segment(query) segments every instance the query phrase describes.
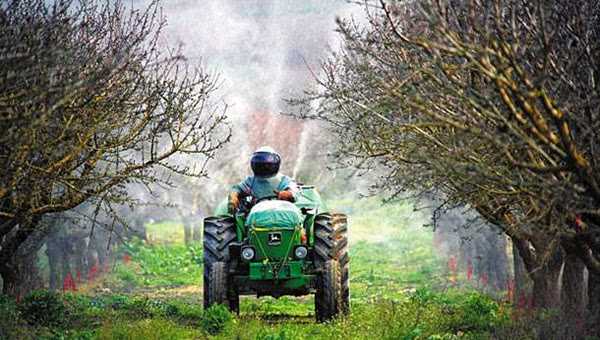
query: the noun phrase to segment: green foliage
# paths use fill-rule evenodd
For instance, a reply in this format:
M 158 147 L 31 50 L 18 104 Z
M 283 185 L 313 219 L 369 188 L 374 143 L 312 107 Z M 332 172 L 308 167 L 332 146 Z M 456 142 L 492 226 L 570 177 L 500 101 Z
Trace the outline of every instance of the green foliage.
M 423 321 L 421 327 L 428 328 L 427 324 L 434 322 L 438 325 L 438 330 L 453 334 L 464 333 L 481 334 L 485 334 L 502 325 L 508 320 L 508 313 L 502 311 L 502 305 L 488 296 L 481 293 L 475 292 L 447 291 L 449 292 L 433 292 L 426 289 L 420 289 L 411 295 L 410 299 L 420 310 L 419 321 Z
M 491 299 L 490 297 L 483 295 L 470 292 L 462 303 L 462 320 L 464 323 L 462 329 L 468 329 L 468 327 L 484 331 L 490 331 L 503 320 L 498 319 L 499 308 L 499 304 Z
M 43 332 L 37 335 L 36 340 L 89 340 L 96 339 L 97 335 L 97 331 L 95 330 L 84 329 L 84 330 L 69 329 L 63 330 L 58 329 L 54 329 L 49 332 Z
M 172 321 L 159 318 L 155 319 L 144 319 L 133 322 L 118 319 L 105 323 L 99 331 L 97 339 L 117 340 L 142 339 L 155 340 L 170 339 L 189 339 L 200 338 L 201 335 L 198 330 L 191 327 L 179 325 Z
M 297 316 L 307 317 L 314 313 L 313 306 L 313 296 L 308 297 L 301 302 L 294 298 L 286 296 L 284 296 L 277 299 L 270 297 L 264 297 L 260 299 L 251 299 L 245 300 L 241 306 L 243 314 L 259 317 L 264 316 L 273 317 L 286 316 L 284 317 Z
M 196 264 L 200 266 L 204 265 L 203 264 L 203 250 L 201 246 L 189 246 L 188 249 L 188 257 L 189 255 L 191 261 Z
M 499 304 L 486 296 L 478 293 L 453 291 L 439 292 L 427 289 L 419 289 L 412 293 L 406 293 L 396 299 L 385 298 L 362 302 L 353 300 L 352 313 L 347 317 L 337 319 L 330 323 L 322 324 L 315 323 L 311 299 L 291 301 L 267 299 L 270 308 L 257 308 L 258 302 L 252 299 L 242 299 L 241 309 L 242 317 L 238 319 L 236 325 L 220 334 L 218 338 L 227 339 L 231 338 L 250 339 L 444 339 L 488 339 L 495 328 L 504 325 L 508 311 L 502 312 Z M 295 304 L 295 308 L 286 314 L 279 314 L 279 310 Z M 304 306 L 306 312 L 300 313 L 298 305 Z
M 289 340 L 298 338 L 293 334 L 293 333 L 288 330 L 284 328 L 278 331 L 274 331 L 266 329 L 260 331 L 257 336 L 255 340 Z
M 201 324 L 203 329 L 208 333 L 214 335 L 219 333 L 223 331 L 227 326 L 231 324 L 233 320 L 233 316 L 225 306 L 221 305 L 213 305 L 205 311 L 202 320 Z
M 23 323 L 20 318 L 20 314 L 17 308 L 15 301 L 11 298 L 7 296 L 0 294 L 0 339 L 18 338 L 24 327 Z
M 26 321 L 31 325 L 48 326 L 48 327 L 53 326 L 55 327 L 63 325 L 68 319 L 67 308 L 61 295 L 57 293 L 43 290 L 34 291 L 24 297 L 18 307 L 21 314 Z
M 168 311 L 166 315 L 171 318 L 180 320 L 186 320 L 190 322 L 196 322 L 199 320 L 201 320 L 204 314 L 204 311 L 201 304 L 174 300 L 169 301 L 169 306 Z
M 400 338 L 403 340 L 413 340 L 418 338 L 422 335 L 422 331 L 420 328 L 416 327 L 407 334 L 406 334 Z
M 186 246 L 182 244 L 162 245 L 147 245 L 141 241 L 137 240 L 126 244 L 126 250 L 130 254 L 135 265 L 119 264 L 116 269 L 117 278 L 122 281 L 131 285 L 142 286 L 172 286 L 200 284 L 200 279 L 202 275 L 202 249 L 201 245 L 196 245 Z
M 197 304 L 171 299 L 167 301 L 159 299 L 154 299 L 144 296 L 108 295 L 110 296 L 99 296 L 92 298 L 88 298 L 87 311 L 96 310 L 106 314 L 107 312 L 131 319 L 158 318 L 165 318 L 183 322 L 196 322 L 202 318 L 203 312 L 202 307 Z
M 166 304 L 161 301 L 151 300 L 146 297 L 133 297 L 126 302 L 120 309 L 124 314 L 127 314 L 133 318 L 140 319 L 162 316 L 166 314 Z
M 415 304 L 419 306 L 425 305 L 430 302 L 432 301 L 435 296 L 430 290 L 422 287 L 418 289 L 414 292 L 414 293 L 410 295 L 410 301 Z
M 83 295 L 68 293 L 64 294 L 43 290 L 30 292 L 18 305 L 19 314 L 30 326 L 55 328 L 60 330 L 64 328 L 82 328 L 94 326 L 94 321 L 102 315 L 102 311 L 92 304 L 92 299 Z
M 120 309 L 127 305 L 128 304 L 130 299 L 128 296 L 122 295 L 112 295 L 104 297 L 99 297 L 95 299 L 94 304 L 95 304 L 102 307 L 110 306 L 110 308 L 115 309 Z
M 202 307 L 198 304 L 182 301 L 167 301 L 138 296 L 112 295 L 91 297 L 79 294 L 62 294 L 44 291 L 35 291 L 17 305 L 8 298 L 0 297 L 0 315 L 12 316 L 8 318 L 0 317 L 0 322 L 2 333 L 0 339 L 7 338 L 28 338 L 22 334 L 30 334 L 33 338 L 48 339 L 94 339 L 98 336 L 97 332 L 99 327 L 104 323 L 103 334 L 113 334 L 119 336 L 130 331 L 128 327 L 123 328 L 113 323 L 112 319 L 128 324 L 130 320 L 158 319 L 167 321 L 177 324 L 177 328 L 185 328 L 189 325 L 198 325 L 203 317 Z M 213 315 L 214 323 L 218 323 L 218 313 Z M 29 328 L 20 323 L 21 319 L 27 321 Z M 151 328 L 156 325 L 151 323 L 146 328 Z

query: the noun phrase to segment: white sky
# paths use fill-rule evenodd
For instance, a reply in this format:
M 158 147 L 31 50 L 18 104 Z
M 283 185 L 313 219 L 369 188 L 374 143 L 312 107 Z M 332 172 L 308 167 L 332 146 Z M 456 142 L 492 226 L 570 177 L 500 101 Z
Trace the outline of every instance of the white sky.
M 193 62 L 201 63 L 218 72 L 223 82 L 219 95 L 230 107 L 229 115 L 235 120 L 242 119 L 249 112 L 260 110 L 276 113 L 280 111 L 281 99 L 297 93 L 309 85 L 311 78 L 303 59 L 314 69 L 318 70 L 319 60 L 327 56 L 331 47 L 336 48 L 335 17 L 362 13 L 360 6 L 349 4 L 343 0 L 270 0 L 227 0 L 163 0 L 163 7 L 168 23 L 165 36 L 171 46 L 181 44 L 185 55 Z

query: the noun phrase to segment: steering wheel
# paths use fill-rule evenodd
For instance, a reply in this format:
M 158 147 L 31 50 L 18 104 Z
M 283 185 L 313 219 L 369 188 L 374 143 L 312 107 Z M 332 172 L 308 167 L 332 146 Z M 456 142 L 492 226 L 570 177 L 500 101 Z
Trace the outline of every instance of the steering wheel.
M 256 204 L 257 204 L 263 201 L 269 200 L 273 200 L 278 198 L 278 196 L 276 195 L 268 195 L 270 196 L 266 196 L 259 199 L 257 199 Z

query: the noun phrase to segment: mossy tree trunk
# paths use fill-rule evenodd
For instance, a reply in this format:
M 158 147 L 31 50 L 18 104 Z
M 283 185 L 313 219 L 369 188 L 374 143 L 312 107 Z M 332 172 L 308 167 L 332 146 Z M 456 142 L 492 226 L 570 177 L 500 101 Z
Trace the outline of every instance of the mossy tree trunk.
M 584 275 L 585 266 L 581 260 L 576 255 L 568 255 L 565 259 L 562 277 L 561 294 L 561 316 L 563 328 L 563 333 L 561 338 L 566 339 L 579 339 L 583 337 L 583 333 L 585 322 Z
M 528 303 L 531 293 L 532 282 L 528 274 L 523 261 L 514 243 L 512 244 L 513 257 L 514 280 L 513 305 L 519 307 L 524 307 Z
M 559 279 L 562 266 L 562 255 L 557 252 L 549 262 L 536 269 L 530 273 L 533 280 L 533 307 L 537 309 L 552 309 L 560 307 L 560 286 Z
M 587 323 L 588 327 L 587 331 L 588 335 L 592 335 L 600 337 L 600 274 L 596 273 L 592 271 L 589 271 L 588 284 L 588 316 Z

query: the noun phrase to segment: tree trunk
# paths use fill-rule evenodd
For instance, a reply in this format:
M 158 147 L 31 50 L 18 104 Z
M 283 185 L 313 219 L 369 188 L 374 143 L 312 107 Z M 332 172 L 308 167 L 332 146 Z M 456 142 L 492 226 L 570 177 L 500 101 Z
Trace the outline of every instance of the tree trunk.
M 86 242 L 85 237 L 82 233 L 78 233 L 71 238 L 73 242 L 73 249 L 74 253 L 75 267 L 76 274 L 74 278 L 77 282 L 77 283 L 81 283 L 87 271 L 87 264 L 86 254 L 87 246 Z
M 18 277 L 20 292 L 21 296 L 26 294 L 33 290 L 43 288 L 43 283 L 39 273 L 37 264 L 38 256 L 38 252 L 42 245 L 35 245 L 32 249 L 26 250 L 18 255 L 16 259 L 18 269 L 17 273 Z
M 552 251 L 550 258 L 543 260 L 533 253 L 530 248 L 531 243 L 528 241 L 512 237 L 512 241 L 518 252 L 529 275 L 533 282 L 532 301 L 532 307 L 537 308 L 556 308 L 560 307 L 559 298 L 560 300 L 559 279 L 563 261 L 563 257 L 561 249 L 544 249 L 540 246 L 541 249 L 535 249 L 540 255 L 546 251 Z
M 20 298 L 32 290 L 41 288 L 42 286 L 37 267 L 37 252 L 34 252 L 26 256 L 16 257 L 4 262 L 0 266 L 0 276 L 2 276 L 3 282 L 3 294 L 19 299 Z
M 147 240 L 147 231 L 145 225 L 145 221 L 143 217 L 141 216 L 135 216 L 132 221 L 132 229 L 131 231 L 133 235 L 145 241 Z
M 97 250 L 96 251 L 97 259 L 97 263 L 93 263 L 100 266 L 100 268 L 104 268 L 104 266 L 108 263 L 109 259 L 108 260 L 109 255 L 108 246 L 108 240 L 104 238 L 99 237 L 95 237 L 93 245 L 94 243 L 93 249 Z
M 49 270 L 49 290 L 56 291 L 60 289 L 62 281 L 62 277 L 60 269 L 60 262 L 62 258 L 62 251 L 59 244 L 55 238 L 50 238 L 46 243 L 46 254 L 48 258 Z
M 193 224 L 193 240 L 194 242 L 198 243 L 200 242 L 202 237 L 201 233 L 202 231 L 201 224 L 196 221 L 197 222 Z
M 543 308 L 547 309 L 558 308 L 560 307 L 560 286 L 559 279 L 562 266 L 562 256 L 558 250 L 547 263 L 533 272 L 531 274 L 533 281 L 533 308 Z
M 192 241 L 192 228 L 188 221 L 184 221 L 183 228 L 184 226 L 184 241 L 186 245 L 190 245 Z
M 584 271 L 585 267 L 582 261 L 574 255 L 568 255 L 565 260 L 562 278 L 561 297 L 561 304 L 562 334 L 561 339 L 578 339 L 583 337 L 584 325 L 584 313 L 585 309 L 584 300 Z
M 21 297 L 34 289 L 42 288 L 43 286 L 37 266 L 38 252 L 43 244 L 46 232 L 43 227 L 35 229 L 37 221 L 33 223 L 25 225 L 21 225 L 19 230 L 15 234 L 10 243 L 5 248 L 1 248 L 0 255 L 0 274 L 3 278 L 3 293 L 16 298 Z
M 587 335 L 593 335 L 600 338 L 600 274 L 590 270 L 589 272 L 588 281 L 588 324 Z
M 559 279 L 563 262 L 563 257 L 560 250 L 556 250 L 547 263 L 529 273 L 533 280 L 533 308 L 539 310 L 544 309 L 548 309 L 556 311 L 560 309 L 560 284 Z M 538 339 L 552 339 L 556 337 L 562 329 L 559 317 L 552 317 L 543 320 L 538 327 Z
M 16 271 L 12 267 L 11 263 L 7 262 L 3 263 L 0 263 L 0 276 L 2 277 L 3 285 L 2 294 L 16 298 L 17 298 L 19 294 L 18 287 L 18 277 Z
M 533 275 L 533 307 L 537 309 L 543 308 L 546 309 L 559 308 L 559 284 L 558 280 L 560 273 L 560 269 L 553 269 L 540 269 L 540 272 Z
M 49 272 L 49 283 L 48 288 L 52 291 L 59 291 L 62 287 L 63 277 L 62 270 L 63 252 L 65 247 L 64 242 L 65 232 L 64 221 L 61 215 L 47 221 L 50 225 L 48 230 L 48 234 L 45 239 L 46 248 L 45 252 L 48 260 Z
M 193 230 L 193 241 L 198 244 L 202 238 L 201 232 L 202 228 L 201 227 L 202 215 L 199 207 L 199 203 L 201 199 L 200 195 L 196 192 L 193 196 L 191 210 L 191 216 L 190 218 Z
M 528 304 L 531 294 L 532 282 L 527 272 L 522 258 L 515 244 L 512 244 L 513 256 L 514 276 L 514 280 L 513 303 L 517 308 L 525 308 Z
M 35 216 L 34 218 L 18 221 L 6 221 L 5 224 L 16 228 L 6 233 L 0 240 L 0 274 L 3 279 L 3 292 L 8 295 L 18 298 L 32 289 L 41 287 L 41 281 L 38 274 L 37 265 L 37 253 L 43 244 L 43 241 L 48 232 L 48 228 L 42 225 L 38 225 L 40 218 Z
M 506 238 L 503 234 L 499 234 L 493 230 L 489 230 L 485 240 L 488 241 L 489 247 L 487 255 L 488 259 L 487 264 L 488 264 L 487 271 L 489 278 L 489 283 L 491 287 L 497 291 L 503 291 L 506 289 L 508 281 L 508 258 L 506 252 Z
M 62 274 L 63 282 L 60 283 L 64 285 L 64 279 L 68 277 L 67 276 L 71 274 L 71 265 L 70 261 L 71 257 L 71 249 L 67 249 L 72 246 L 68 241 L 66 237 L 62 237 L 60 244 L 63 246 L 60 248 L 61 256 L 62 270 Z

